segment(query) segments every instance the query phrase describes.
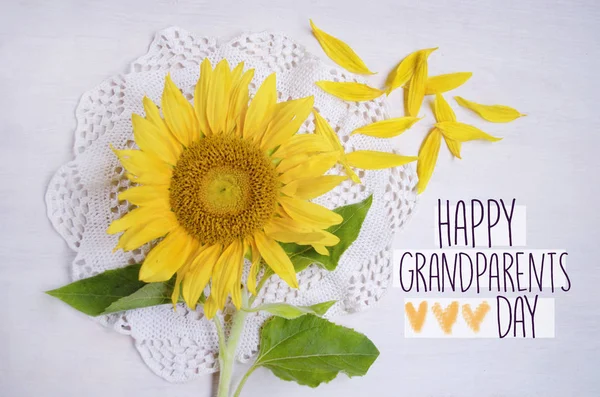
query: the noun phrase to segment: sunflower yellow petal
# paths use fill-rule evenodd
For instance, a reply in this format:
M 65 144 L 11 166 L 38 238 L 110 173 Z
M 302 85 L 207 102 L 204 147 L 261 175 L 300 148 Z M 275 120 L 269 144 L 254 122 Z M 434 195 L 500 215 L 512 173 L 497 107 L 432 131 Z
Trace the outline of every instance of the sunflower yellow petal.
M 456 121 L 456 117 L 454 112 L 448 103 L 441 94 L 437 94 L 433 103 L 433 112 L 437 122 Z
M 315 110 L 313 110 L 314 121 L 315 125 L 315 134 L 322 136 L 328 141 L 332 150 L 336 150 L 342 152 L 344 152 L 343 146 L 342 146 L 338 136 L 331 126 L 324 117 L 320 115 L 320 113 Z
M 369 170 L 373 170 L 389 168 L 403 165 L 411 162 L 417 160 L 418 157 L 412 156 L 403 156 L 392 153 L 366 150 L 357 151 L 351 152 L 346 155 L 349 165 L 353 167 Z
M 351 47 L 344 42 L 328 34 L 320 29 L 310 19 L 310 24 L 314 35 L 323 49 L 330 59 L 345 69 L 353 73 L 362 74 L 375 74 L 369 70 L 361 58 L 353 51 Z
M 456 95 L 455 99 L 460 106 L 467 108 L 477 113 L 479 116 L 488 121 L 498 123 L 507 123 L 525 115 L 520 113 L 518 110 L 504 105 L 485 105 L 469 101 Z
M 146 115 L 146 119 L 153 124 L 159 133 L 163 141 L 168 141 L 169 150 L 173 150 L 176 158 L 178 158 L 184 148 L 174 135 L 170 131 L 164 120 L 161 116 L 158 107 L 148 97 L 144 97 L 143 100 L 144 111 Z
M 328 141 L 322 136 L 314 134 L 298 134 L 282 143 L 281 145 L 274 153 L 271 157 L 284 159 L 299 154 L 325 152 L 330 151 L 331 149 Z
M 280 181 L 285 184 L 297 179 L 308 178 L 320 176 L 333 167 L 339 158 L 339 153 L 335 152 L 327 152 L 311 156 L 303 162 L 302 162 L 286 171 L 279 177 Z M 280 172 L 286 164 L 286 162 L 282 161 L 276 170 Z
M 261 256 L 268 266 L 292 288 L 298 288 L 298 283 L 294 267 L 291 261 L 281 246 L 274 240 L 268 237 L 262 232 L 258 232 L 254 235 L 256 244 Z
M 425 88 L 428 72 L 427 56 L 420 54 L 412 77 L 408 86 L 407 101 L 408 116 L 416 116 L 419 111 L 425 95 Z
M 196 248 L 197 244 L 193 238 L 187 235 L 186 231 L 180 227 L 172 231 L 157 245 L 148 253 L 140 269 L 139 277 L 141 281 L 148 282 L 160 282 L 169 280 L 182 265 L 187 261 L 189 256 Z
M 420 56 L 424 55 L 426 59 L 431 53 L 438 48 L 429 48 L 416 51 L 410 54 L 406 57 L 388 74 L 385 85 L 387 94 L 391 93 L 394 90 L 402 86 L 410 80 L 414 73 Z
M 273 113 L 269 124 L 262 138 L 261 147 L 264 151 L 278 146 L 298 132 L 299 129 L 313 109 L 314 101 L 313 96 L 302 98 L 279 103 L 274 106 Z
M 124 201 L 128 201 L 132 204 L 139 206 L 152 205 L 160 205 L 170 209 L 169 198 L 169 193 L 168 186 L 155 186 L 147 185 L 145 186 L 136 186 L 119 193 L 118 199 Z
M 329 256 L 330 255 L 328 249 L 324 246 L 320 244 L 312 244 L 312 247 L 321 255 L 325 256 Z
M 159 129 L 154 123 L 136 114 L 132 114 L 132 124 L 134 137 L 135 141 L 142 151 L 153 155 L 157 157 L 168 164 L 175 165 L 179 156 L 179 151 L 177 147 L 178 143 L 173 139 L 165 138 Z
M 446 92 L 457 88 L 469 80 L 472 76 L 472 72 L 458 72 L 454 73 L 446 74 L 435 76 L 428 78 L 425 87 L 425 95 L 433 95 L 433 94 Z
M 250 243 L 252 257 L 252 261 L 247 280 L 247 287 L 249 291 L 252 295 L 257 295 L 256 286 L 257 288 L 257 277 L 260 269 L 261 257 L 255 242 L 253 238 Z
M 227 60 L 223 59 L 216 66 L 211 76 L 211 80 L 209 85 L 206 112 L 208 123 L 213 134 L 219 134 L 224 131 L 226 124 L 232 80 L 231 73 Z
M 239 284 L 238 280 L 241 275 L 241 271 L 244 260 L 243 246 L 241 241 L 235 240 L 229 246 L 225 247 L 214 268 L 211 286 L 211 296 L 214 297 L 217 307 L 221 308 L 225 305 L 228 294 L 232 292 L 233 288 L 239 288 Z
M 350 82 L 335 82 L 322 80 L 315 83 L 318 86 L 323 90 L 328 93 L 343 100 L 350 101 L 355 101 L 359 102 L 372 100 L 384 94 L 385 92 L 376 88 L 367 85 L 362 83 Z
M 340 223 L 344 220 L 342 216 L 315 203 L 283 196 L 279 198 L 279 202 L 287 214 L 293 219 L 299 222 L 304 223 L 309 226 L 320 228 L 326 228 Z
M 200 76 L 195 88 L 194 101 L 194 109 L 199 125 L 200 132 L 204 135 L 208 135 L 211 133 L 210 126 L 208 122 L 206 110 L 207 110 L 207 101 L 212 72 L 212 66 L 208 58 L 204 58 L 200 67 Z
M 176 310 L 176 306 L 178 302 L 181 295 L 182 295 L 181 284 L 189 269 L 192 263 L 196 256 L 197 250 L 189 255 L 187 260 L 183 266 L 178 270 L 176 274 L 176 278 L 175 282 L 171 296 L 171 300 L 173 305 L 174 310 Z
M 243 124 L 248 107 L 249 97 L 249 90 L 248 86 L 254 76 L 254 69 L 250 69 L 241 76 L 233 88 L 230 100 L 229 113 L 227 120 L 226 132 L 230 132 L 235 129 L 235 133 L 239 136 L 241 136 L 243 129 Z
M 502 138 L 492 136 L 473 126 L 458 122 L 441 122 L 434 125 L 441 130 L 444 135 L 453 140 L 460 142 L 464 142 L 474 140 L 485 140 L 493 142 L 501 140 Z
M 275 230 L 266 232 L 267 236 L 283 243 L 295 243 L 301 245 L 309 245 L 316 244 L 324 246 L 332 246 L 337 244 L 341 240 L 336 236 L 323 230 L 313 230 L 313 231 L 304 233 L 286 230 Z
M 182 294 L 186 303 L 190 308 L 195 309 L 197 303 L 201 295 L 208 283 L 215 265 L 222 252 L 222 246 L 216 243 L 215 245 L 199 248 L 195 254 L 185 277 L 182 283 Z
M 404 132 L 413 126 L 421 118 L 406 116 L 408 117 L 402 117 L 389 119 L 369 124 L 353 131 L 352 134 L 359 134 L 381 138 L 389 138 L 397 136 Z
M 204 313 L 207 319 L 212 319 L 216 314 L 218 309 L 212 294 L 211 294 L 203 306 Z
M 144 225 L 157 218 L 167 216 L 169 210 L 154 206 L 146 206 L 133 209 L 124 215 L 119 219 L 112 221 L 107 230 L 107 234 L 116 234 L 132 227 Z
M 169 184 L 172 173 L 172 168 L 157 157 L 139 150 L 118 150 L 111 148 L 118 158 L 123 167 L 131 174 L 135 175 L 140 183 L 156 185 L 162 185 Z
M 147 243 L 162 237 L 176 228 L 178 224 L 176 217 L 172 212 L 168 211 L 162 217 L 153 219 L 144 224 L 135 226 L 127 229 L 120 238 L 116 249 L 122 249 L 125 251 L 131 251 L 136 249 Z
M 198 139 L 200 135 L 198 122 L 193 107 L 172 80 L 169 73 L 167 74 L 164 88 L 161 103 L 165 121 L 171 132 L 184 146 L 189 146 Z
M 333 189 L 346 179 L 348 179 L 347 176 L 329 175 L 317 176 L 319 177 L 297 179 L 289 183 L 281 188 L 281 192 L 291 197 L 295 197 L 300 199 L 307 200 L 313 199 L 326 193 Z
M 276 74 L 274 72 L 265 79 L 257 91 L 248 108 L 243 128 L 243 137 L 246 138 L 260 139 L 267 125 L 270 120 L 267 118 L 270 114 L 277 101 Z
M 437 128 L 433 128 L 422 143 L 419 153 L 417 165 L 417 172 L 418 178 L 417 191 L 419 195 L 424 191 L 433 173 L 437 160 L 441 142 L 442 134 Z

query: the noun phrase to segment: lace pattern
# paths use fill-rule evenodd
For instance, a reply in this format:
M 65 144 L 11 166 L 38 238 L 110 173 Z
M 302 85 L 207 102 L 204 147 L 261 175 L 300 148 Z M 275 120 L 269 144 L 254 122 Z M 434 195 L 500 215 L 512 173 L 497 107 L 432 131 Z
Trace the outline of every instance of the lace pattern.
M 220 44 L 215 38 L 199 37 L 178 28 L 170 28 L 157 33 L 148 53 L 132 63 L 128 72 L 111 78 L 84 94 L 76 111 L 77 122 L 73 160 L 59 168 L 49 185 L 46 197 L 48 218 L 76 255 L 72 265 L 73 280 L 92 276 L 106 270 L 141 262 L 150 248 L 149 244 L 132 252 L 112 252 L 118 237 L 105 234 L 109 223 L 127 212 L 131 205 L 117 199 L 118 193 L 130 185 L 110 147 L 135 147 L 131 129 L 131 113 L 143 114 L 142 99 L 145 94 L 159 104 L 166 72 L 170 72 L 175 82 L 190 100 L 199 74 L 199 63 L 207 56 L 213 64 L 225 58 L 232 66 L 243 61 L 247 68 L 255 68 L 255 77 L 249 89 L 252 95 L 263 78 L 276 71 L 279 100 L 314 95 L 316 109 L 334 126 L 347 150 L 363 149 L 394 151 L 387 140 L 349 134 L 356 128 L 388 117 L 384 98 L 358 103 L 344 102 L 323 92 L 313 83 L 318 80 L 362 81 L 360 77 L 324 63 L 284 35 L 272 33 L 244 34 Z M 328 317 L 363 310 L 379 301 L 391 281 L 390 246 L 394 232 L 404 225 L 412 213 L 416 200 L 416 176 L 411 165 L 390 170 L 358 172 L 364 184 L 357 185 L 347 181 L 316 201 L 329 208 L 358 202 L 373 194 L 373 203 L 358 239 L 344 254 L 337 269 L 329 273 L 312 265 L 299 275 L 300 290 L 292 290 L 275 275 L 266 283 L 257 300 L 267 302 L 283 301 L 294 304 L 307 305 L 329 300 L 338 300 L 328 313 Z M 213 324 L 205 319 L 200 308 L 195 312 L 180 304 L 174 312 L 170 304 L 101 317 L 100 322 L 134 338 L 136 347 L 147 364 L 155 373 L 169 381 L 180 382 L 217 370 L 217 337 Z M 248 318 L 237 355 L 240 361 L 249 361 L 257 351 L 259 330 L 267 315 L 255 313 Z M 303 125 L 302 132 L 314 131 L 312 115 Z

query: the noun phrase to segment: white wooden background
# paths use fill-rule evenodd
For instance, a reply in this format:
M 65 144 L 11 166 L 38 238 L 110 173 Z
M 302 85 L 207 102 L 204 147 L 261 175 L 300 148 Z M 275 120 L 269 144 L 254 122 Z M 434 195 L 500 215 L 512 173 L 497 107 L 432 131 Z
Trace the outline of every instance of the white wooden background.
M 600 395 L 598 290 L 600 286 L 598 253 L 599 145 L 599 43 L 600 3 L 596 0 L 392 1 L 221 1 L 77 0 L 1 1 L 0 10 L 0 268 L 0 396 L 46 396 L 210 396 L 211 376 L 183 385 L 169 384 L 151 373 L 143 363 L 128 338 L 105 329 L 41 292 L 68 283 L 68 267 L 73 255 L 46 219 L 43 197 L 51 174 L 72 156 L 74 110 L 81 94 L 111 75 L 125 71 L 128 63 L 145 52 L 156 30 L 175 25 L 206 35 L 229 37 L 242 31 L 283 30 L 315 53 L 323 55 L 308 28 L 309 17 L 326 30 L 346 39 L 378 74 L 372 84 L 381 83 L 388 70 L 407 53 L 419 48 L 437 46 L 441 49 L 430 58 L 430 74 L 473 70 L 474 78 L 456 93 L 486 103 L 506 103 L 529 115 L 511 124 L 486 124 L 459 109 L 458 117 L 506 138 L 497 144 L 473 143 L 464 145 L 464 161 L 452 160 L 444 147 L 437 169 L 411 223 L 397 237 L 396 248 L 433 248 L 433 208 L 437 198 L 515 198 L 528 209 L 528 248 L 567 248 L 573 291 L 556 297 L 556 339 L 548 340 L 403 340 L 403 293 L 394 289 L 372 310 L 338 320 L 369 335 L 382 353 L 366 377 L 353 379 L 342 376 L 315 390 L 279 380 L 266 371 L 257 371 L 248 381 L 246 395 L 285 396 L 596 396 Z M 429 117 L 397 141 L 407 154 L 415 154 L 431 120 L 428 110 L 421 111 Z M 400 115 L 401 95 L 397 92 L 389 98 L 393 115 Z

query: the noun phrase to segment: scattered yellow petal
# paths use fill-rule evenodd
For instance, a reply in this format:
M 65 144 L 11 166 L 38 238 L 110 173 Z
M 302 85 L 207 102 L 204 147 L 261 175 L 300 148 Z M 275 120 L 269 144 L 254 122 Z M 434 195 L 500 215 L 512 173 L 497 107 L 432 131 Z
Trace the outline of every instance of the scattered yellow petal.
M 386 81 L 386 92 L 388 95 L 394 90 L 404 85 L 412 77 L 418 62 L 419 56 L 423 54 L 426 58 L 438 48 L 429 48 L 416 51 L 404 58 L 396 67 L 393 71 L 388 74 Z
M 437 122 L 456 121 L 456 117 L 454 112 L 448 103 L 441 94 L 436 94 L 436 97 L 433 103 L 433 111 Z
M 419 159 L 415 156 L 402 156 L 391 153 L 367 150 L 361 150 L 348 153 L 346 156 L 349 165 L 358 168 L 369 170 L 373 170 L 389 168 L 403 165 Z
M 391 138 L 399 135 L 413 126 L 420 119 L 416 117 L 401 117 L 381 121 L 373 123 L 357 129 L 351 133 L 354 134 L 361 134 L 381 138 Z
M 416 116 L 419 111 L 425 95 L 425 86 L 427 79 L 428 71 L 427 56 L 423 53 L 419 55 L 414 73 L 411 79 L 408 87 L 407 104 L 408 116 Z
M 445 141 L 448 148 L 452 154 L 454 156 L 460 159 L 462 159 L 461 154 L 461 149 L 462 143 L 458 141 L 453 140 L 444 135 L 443 136 Z
M 422 143 L 419 153 L 417 165 L 417 172 L 418 178 L 417 191 L 419 195 L 424 191 L 433 173 L 437 160 L 441 142 L 442 134 L 437 128 L 433 128 Z
M 501 140 L 502 138 L 492 136 L 473 126 L 458 122 L 441 122 L 434 125 L 442 131 L 444 135 L 453 140 L 460 142 L 462 142 L 481 139 L 493 142 Z
M 365 84 L 353 82 L 317 81 L 316 84 L 318 86 L 326 92 L 341 99 L 348 101 L 358 101 L 356 102 L 372 100 L 384 94 L 384 91 L 369 86 Z
M 456 95 L 455 99 L 460 106 L 467 108 L 475 112 L 484 119 L 491 122 L 500 123 L 507 123 L 525 115 L 513 108 L 502 105 L 485 105 L 469 101 Z
M 458 72 L 454 73 L 440 75 L 431 77 L 426 81 L 425 95 L 429 95 L 446 92 L 455 89 L 463 84 L 472 77 L 472 72 Z
M 326 54 L 336 63 L 345 69 L 353 73 L 362 74 L 375 74 L 370 71 L 360 57 L 354 52 L 350 46 L 335 37 L 328 34 L 320 29 L 310 19 L 310 24 L 314 35 Z

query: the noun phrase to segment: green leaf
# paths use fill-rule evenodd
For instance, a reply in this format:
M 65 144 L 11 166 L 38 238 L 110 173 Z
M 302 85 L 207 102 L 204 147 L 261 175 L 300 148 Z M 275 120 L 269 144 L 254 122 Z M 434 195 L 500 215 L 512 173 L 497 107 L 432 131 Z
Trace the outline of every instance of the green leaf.
M 63 301 L 78 310 L 88 315 L 95 316 L 102 314 L 112 303 L 135 292 L 141 288 L 147 283 L 138 280 L 139 270 L 141 265 L 137 264 L 122 268 L 106 271 L 95 276 L 77 281 L 57 289 L 45 292 Z
M 318 253 L 310 246 L 303 246 L 292 243 L 282 243 L 281 245 L 290 258 L 295 268 L 296 272 L 303 270 L 310 265 L 314 263 L 319 265 L 330 271 L 334 270 L 337 266 L 340 258 L 350 245 L 355 241 L 359 234 L 364 220 L 372 204 L 372 195 L 361 202 L 354 204 L 336 208 L 333 211 L 341 215 L 344 219 L 341 224 L 330 227 L 328 231 L 335 235 L 340 239 L 339 243 L 332 247 L 329 247 L 330 256 L 323 256 Z
M 174 286 L 174 278 L 166 282 L 159 282 L 147 284 L 132 294 L 115 301 L 106 308 L 102 314 L 106 314 L 123 311 L 171 303 L 171 296 Z
M 309 314 L 292 320 L 288 320 L 280 317 L 274 317 L 266 322 L 261 332 L 259 355 L 252 368 L 263 366 L 271 370 L 275 375 L 284 380 L 294 381 L 300 384 L 315 387 L 324 382 L 328 382 L 335 378 L 339 372 L 343 372 L 350 376 L 364 376 L 380 353 L 375 346 L 366 336 L 355 331 L 335 324 L 314 315 Z
M 265 311 L 276 316 L 288 319 L 294 319 L 309 314 L 320 316 L 324 315 L 337 301 L 333 300 L 320 303 L 310 306 L 295 306 L 283 303 L 274 303 L 261 305 L 255 308 L 248 310 L 250 312 Z

